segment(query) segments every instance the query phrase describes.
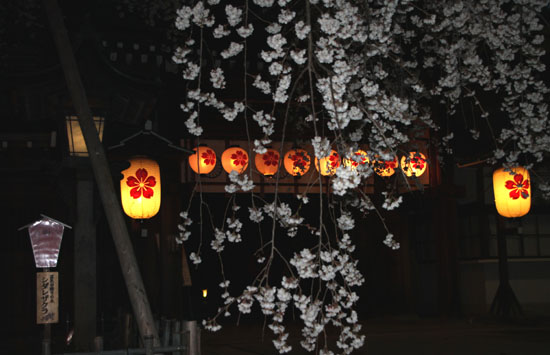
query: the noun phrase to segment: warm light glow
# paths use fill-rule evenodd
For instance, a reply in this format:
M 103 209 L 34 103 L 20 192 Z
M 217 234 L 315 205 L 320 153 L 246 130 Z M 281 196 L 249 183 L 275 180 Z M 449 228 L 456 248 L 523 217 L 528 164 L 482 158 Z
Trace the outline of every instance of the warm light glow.
M 239 147 L 230 147 L 223 152 L 221 158 L 222 165 L 225 171 L 230 174 L 234 170 L 241 174 L 247 168 L 248 164 L 248 153 L 243 149 Z
M 87 148 L 80 125 L 77 116 L 66 116 L 66 124 L 67 134 L 69 146 L 69 151 L 71 156 L 85 157 L 89 156 Z M 104 117 L 93 117 L 94 124 L 99 135 L 100 142 L 103 137 Z
M 357 169 L 357 166 L 367 164 L 369 164 L 370 161 L 366 152 L 362 150 L 357 150 L 357 151 L 353 153 L 353 157 L 343 159 L 343 163 L 345 167 L 349 167 L 353 171 Z
M 330 155 L 319 160 L 315 157 L 315 166 L 318 172 L 319 171 L 321 175 L 326 176 L 330 176 L 335 174 L 337 169 L 340 165 L 341 162 L 338 154 L 335 150 L 331 150 Z
M 379 176 L 386 177 L 392 176 L 395 172 L 395 170 L 398 166 L 398 158 L 396 157 L 391 161 L 384 161 L 376 160 L 374 163 L 374 170 Z
M 130 217 L 136 219 L 147 219 L 156 215 L 159 210 L 161 201 L 161 182 L 159 165 L 153 160 L 146 158 L 133 158 L 129 160 L 131 166 L 122 172 L 123 178 L 121 181 L 121 199 L 124 212 Z
M 425 155 L 419 152 L 410 152 L 409 157 L 403 156 L 401 159 L 401 168 L 406 176 L 410 177 L 414 176 L 415 177 L 420 177 L 425 172 L 427 167 L 427 163 Z
M 310 167 L 311 159 L 306 150 L 296 148 L 289 151 L 285 154 L 284 161 L 284 165 L 285 169 L 290 175 L 295 176 L 302 176 L 307 173 Z
M 207 297 L 207 289 L 203 289 L 202 292 L 202 297 L 205 298 Z
M 277 171 L 280 164 L 279 152 L 276 149 L 268 148 L 266 153 L 262 154 L 256 154 L 255 159 L 255 164 L 257 169 L 262 175 L 266 176 L 270 176 L 275 175 Z
M 193 149 L 196 153 L 189 156 L 188 161 L 191 168 L 195 173 L 200 174 L 209 174 L 214 168 L 216 164 L 216 155 L 213 149 L 212 149 L 207 146 L 200 146 Z
M 531 183 L 529 173 L 524 167 L 514 167 L 507 171 L 503 168 L 496 170 L 493 174 L 493 182 L 495 202 L 497 212 L 501 215 L 508 218 L 525 216 L 529 211 L 531 204 Z

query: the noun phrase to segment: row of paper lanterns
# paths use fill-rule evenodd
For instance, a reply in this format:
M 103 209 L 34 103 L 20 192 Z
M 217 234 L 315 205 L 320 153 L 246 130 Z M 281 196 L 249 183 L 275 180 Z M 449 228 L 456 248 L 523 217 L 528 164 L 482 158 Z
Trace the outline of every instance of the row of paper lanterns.
M 159 212 L 161 200 L 161 182 L 160 169 L 157 161 L 144 157 L 137 157 L 129 160 L 130 165 L 128 169 L 122 171 L 123 177 L 120 183 L 121 202 L 124 212 L 130 217 L 136 219 L 149 219 Z M 294 176 L 301 176 L 308 172 L 312 160 L 306 150 L 297 148 L 286 152 L 283 164 L 287 172 Z M 191 169 L 197 173 L 206 174 L 210 173 L 215 167 L 217 160 L 214 150 L 206 146 L 201 146 L 194 149 L 195 153 L 188 158 Z M 236 171 L 240 174 L 249 166 L 248 152 L 239 147 L 230 147 L 223 152 L 221 159 L 223 169 L 227 172 Z M 277 171 L 280 165 L 279 152 L 270 148 L 263 154 L 255 154 L 255 164 L 259 172 L 265 176 L 273 176 Z M 341 163 L 338 153 L 333 150 L 330 155 L 319 160 L 315 157 L 315 165 L 322 175 L 327 176 L 333 175 Z M 425 155 L 418 153 L 411 153 L 410 168 L 405 168 L 405 173 L 409 176 L 421 176 L 426 169 Z M 343 164 L 354 170 L 359 164 L 365 164 L 369 162 L 365 152 L 361 150 L 355 153 L 359 157 L 355 160 L 344 159 Z M 392 162 L 383 162 L 383 166 L 376 170 L 381 176 L 391 176 L 397 166 L 397 158 Z M 402 166 L 409 166 L 405 158 L 402 158 Z M 415 162 L 422 163 L 422 167 Z
M 145 219 L 153 217 L 159 211 L 161 200 L 161 183 L 159 166 L 157 162 L 147 158 L 140 157 L 130 159 L 130 167 L 122 172 L 124 178 L 120 181 L 121 191 L 121 199 L 124 212 L 133 219 Z M 497 169 L 493 175 L 493 182 L 495 202 L 498 213 L 505 217 L 521 217 L 529 212 L 531 204 L 531 186 L 529 173 L 524 167 L 516 167 L 511 169 Z M 288 173 L 294 176 L 300 176 L 306 173 L 309 169 L 311 161 L 306 151 L 302 149 L 293 149 L 285 154 L 284 166 Z M 195 149 L 196 154 L 189 156 L 189 164 L 195 172 L 207 173 L 211 172 L 216 162 L 215 152 L 211 148 L 201 146 Z M 235 170 L 240 174 L 248 167 L 248 154 L 242 149 L 235 146 L 226 150 L 222 155 L 222 167 L 227 171 Z M 255 159 L 256 167 L 260 173 L 270 176 L 275 174 L 280 164 L 279 153 L 275 150 L 270 149 L 265 153 L 256 155 Z M 401 160 L 402 168 L 410 163 L 410 168 L 403 171 L 409 176 L 421 176 L 427 167 L 423 153 L 411 152 L 409 163 L 404 156 Z M 340 163 L 340 159 L 336 151 L 332 151 L 330 156 L 319 160 L 315 159 L 315 165 L 322 175 L 332 175 Z M 369 161 L 364 150 L 354 153 L 361 158 L 356 160 L 344 159 L 343 164 L 353 169 L 360 164 L 367 164 Z M 381 162 L 377 173 L 387 176 L 392 175 L 397 167 L 397 158 L 389 163 Z
M 359 165 L 371 163 L 367 153 L 361 149 L 354 153 L 355 157 L 352 159 L 348 157 L 341 160 L 339 154 L 332 149 L 329 155 L 320 159 L 315 157 L 314 166 L 319 173 L 324 176 L 332 176 L 341 164 L 353 170 Z M 312 159 L 305 149 L 295 148 L 284 153 L 283 166 L 288 174 L 299 177 L 305 174 L 309 171 Z M 188 159 L 189 165 L 196 174 L 208 174 L 214 170 L 217 160 L 215 151 L 207 146 L 194 147 L 195 154 L 190 155 Z M 224 170 L 228 173 L 235 171 L 240 174 L 248 167 L 249 159 L 247 151 L 237 146 L 225 149 L 221 156 L 221 164 Z M 263 176 L 274 176 L 281 165 L 278 151 L 269 147 L 264 154 L 256 153 L 254 160 L 256 168 Z M 409 177 L 419 177 L 426 171 L 427 163 L 425 155 L 419 152 L 410 152 L 408 157 L 403 155 L 400 165 L 404 173 Z M 385 177 L 392 176 L 399 165 L 398 159 L 396 156 L 393 161 L 385 161 L 377 160 L 373 162 L 374 171 L 379 175 Z

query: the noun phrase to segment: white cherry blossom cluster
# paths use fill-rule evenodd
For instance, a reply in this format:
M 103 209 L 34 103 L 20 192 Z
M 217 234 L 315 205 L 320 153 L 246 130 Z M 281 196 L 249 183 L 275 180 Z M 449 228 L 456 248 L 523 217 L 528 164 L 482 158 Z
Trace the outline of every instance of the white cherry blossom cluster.
M 249 179 L 248 175 L 243 174 L 239 175 L 239 174 L 236 170 L 232 170 L 228 175 L 229 179 L 231 183 L 225 186 L 225 191 L 228 193 L 234 193 L 240 190 L 245 191 L 251 191 L 254 187 L 253 180 Z
M 544 55 L 542 27 L 540 12 L 548 3 L 540 0 L 516 0 L 505 3 L 495 0 L 487 0 L 482 2 L 459 1 L 448 1 L 427 3 L 426 12 L 430 14 L 430 21 L 421 13 L 410 17 L 410 21 L 418 30 L 417 38 L 421 41 L 424 60 L 417 63 L 425 68 L 433 68 L 438 63 L 444 63 L 440 68 L 441 76 L 432 85 L 430 92 L 443 98 L 448 103 L 451 115 L 465 104 L 477 111 L 479 119 L 489 122 L 489 112 L 478 97 L 478 93 L 485 91 L 498 92 L 499 98 L 493 101 L 501 106 L 498 115 L 507 115 L 507 122 L 497 136 L 494 159 L 511 165 L 521 163 L 525 165 L 541 161 L 550 150 L 550 130 L 547 105 L 548 87 L 542 80 L 542 73 L 545 69 L 540 58 Z M 477 128 L 471 127 L 473 139 L 479 138 Z M 506 154 L 502 155 L 500 146 L 506 146 Z
M 400 248 L 400 244 L 393 239 L 394 238 L 393 234 L 389 233 L 390 234 L 387 234 L 385 239 L 383 243 L 392 249 L 395 250 Z
M 189 215 L 187 211 L 184 211 L 180 213 L 180 217 L 182 220 L 180 224 L 178 224 L 178 228 L 179 232 L 178 236 L 176 237 L 176 241 L 179 245 L 180 244 L 187 240 L 190 236 L 191 234 L 191 230 L 190 232 L 189 227 L 192 223 L 192 219 L 188 217 L 190 216 Z

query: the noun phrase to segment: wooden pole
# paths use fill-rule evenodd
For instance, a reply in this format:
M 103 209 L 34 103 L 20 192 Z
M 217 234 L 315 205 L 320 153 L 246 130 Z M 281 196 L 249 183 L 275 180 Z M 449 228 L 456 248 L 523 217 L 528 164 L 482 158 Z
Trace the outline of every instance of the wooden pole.
M 93 123 L 91 112 L 72 49 L 57 0 L 43 0 L 54 41 L 56 45 L 67 84 L 73 102 L 88 150 L 93 172 L 120 262 L 122 271 L 141 337 L 144 342 L 149 337 L 153 337 L 155 347 L 160 344 L 158 335 L 154 326 L 154 320 L 130 240 L 128 232 L 117 197 L 105 154 L 95 127 Z
M 510 284 L 509 279 L 508 261 L 507 250 L 506 231 L 504 217 L 497 215 L 496 225 L 498 258 L 499 262 L 499 285 L 491 306 L 490 312 L 491 314 L 507 318 L 517 316 L 522 316 L 522 308 Z
M 74 254 L 75 258 L 74 267 L 74 340 L 76 349 L 83 351 L 91 351 L 96 335 L 97 304 L 96 300 L 97 296 L 96 277 L 96 231 L 93 213 L 93 202 L 94 188 L 92 179 L 85 177 L 89 175 L 89 169 L 85 169 L 88 174 L 82 172 L 77 174 L 77 220 L 74 230 Z

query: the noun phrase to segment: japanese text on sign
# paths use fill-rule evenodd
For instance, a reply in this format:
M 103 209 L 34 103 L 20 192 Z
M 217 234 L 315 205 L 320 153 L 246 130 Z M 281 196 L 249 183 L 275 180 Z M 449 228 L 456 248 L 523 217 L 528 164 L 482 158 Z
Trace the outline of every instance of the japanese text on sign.
M 37 324 L 58 323 L 58 272 L 39 272 L 37 275 Z

